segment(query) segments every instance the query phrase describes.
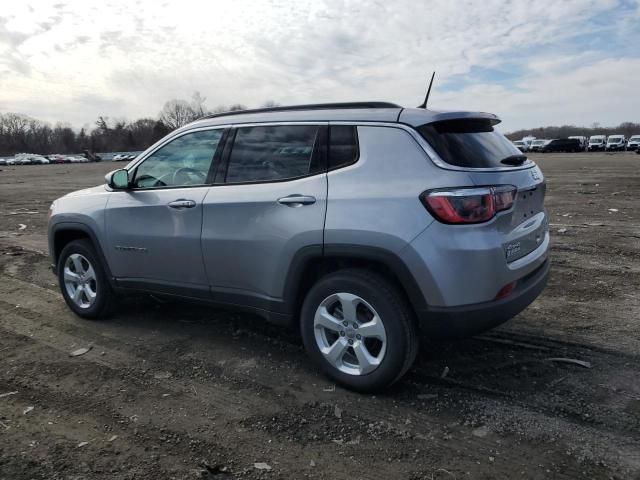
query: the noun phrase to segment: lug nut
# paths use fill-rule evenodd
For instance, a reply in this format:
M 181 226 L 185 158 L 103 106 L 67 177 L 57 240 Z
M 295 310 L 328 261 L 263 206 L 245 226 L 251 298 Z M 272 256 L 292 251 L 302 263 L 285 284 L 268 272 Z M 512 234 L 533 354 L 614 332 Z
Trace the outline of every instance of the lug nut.
M 358 324 L 357 323 L 353 323 L 353 328 L 356 329 L 358 328 Z
M 361 335 L 359 334 L 357 334 L 356 337 L 357 340 L 361 340 Z
M 347 327 L 348 326 L 348 322 L 346 321 L 344 321 L 343 324 L 343 326 Z
M 345 336 L 345 331 L 340 331 L 340 335 L 343 336 Z
M 353 343 L 354 343 L 352 339 L 349 339 L 348 341 L 349 345 L 353 345 Z

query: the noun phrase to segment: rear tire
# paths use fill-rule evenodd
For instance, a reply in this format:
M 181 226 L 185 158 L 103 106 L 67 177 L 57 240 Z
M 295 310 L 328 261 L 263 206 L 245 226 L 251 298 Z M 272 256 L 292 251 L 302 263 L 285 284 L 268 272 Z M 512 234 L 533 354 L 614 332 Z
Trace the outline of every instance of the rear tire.
M 363 392 L 377 391 L 389 386 L 401 378 L 413 364 L 418 350 L 418 336 L 413 314 L 406 300 L 396 287 L 380 275 L 361 269 L 346 269 L 324 276 L 309 291 L 303 303 L 301 314 L 301 333 L 306 350 L 314 362 L 334 381 L 350 389 Z
M 112 291 L 105 271 L 93 246 L 90 241 L 83 239 L 72 241 L 64 247 L 59 257 L 57 266 L 59 286 L 65 301 L 71 310 L 80 317 L 90 319 L 105 318 L 111 311 L 115 301 L 115 297 Z

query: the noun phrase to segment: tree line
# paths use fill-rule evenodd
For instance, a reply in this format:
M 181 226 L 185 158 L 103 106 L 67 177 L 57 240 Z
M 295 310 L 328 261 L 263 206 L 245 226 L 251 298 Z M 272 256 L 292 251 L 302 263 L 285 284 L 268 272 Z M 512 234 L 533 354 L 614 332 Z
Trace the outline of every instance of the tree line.
M 527 136 L 533 136 L 540 139 L 546 139 L 565 138 L 571 136 L 584 136 L 589 137 L 593 135 L 608 135 L 620 134 L 624 135 L 628 138 L 633 135 L 640 135 L 640 123 L 624 122 L 614 127 L 603 127 L 597 122 L 588 127 L 582 127 L 571 125 L 542 127 L 518 130 L 505 135 L 511 140 L 518 140 Z
M 11 155 L 22 152 L 44 154 L 60 153 L 65 154 L 85 151 L 98 152 L 133 151 L 143 150 L 173 130 L 210 113 L 243 110 L 247 108 L 244 104 L 235 104 L 208 109 L 205 104 L 206 99 L 196 92 L 190 100 L 175 99 L 167 101 L 156 118 L 142 118 L 131 122 L 102 116 L 98 117 L 92 129 L 82 128 L 78 131 L 65 123 L 50 124 L 19 113 L 0 113 L 0 156 Z M 542 127 L 518 130 L 507 134 L 508 139 L 517 140 L 529 135 L 544 139 L 560 138 L 577 135 L 584 136 L 622 134 L 628 137 L 635 134 L 640 134 L 640 123 L 625 122 L 615 127 L 603 127 L 597 122 L 588 127 L 582 127 L 571 125 Z M 267 101 L 261 107 L 273 107 L 279 105 L 272 101 Z
M 173 130 L 208 114 L 247 109 L 246 105 L 236 104 L 228 106 L 219 106 L 210 111 L 205 105 L 205 98 L 196 92 L 190 101 L 177 99 L 166 101 L 157 118 L 143 118 L 132 121 L 99 116 L 92 129 L 82 128 L 78 131 L 65 123 L 50 124 L 19 113 L 0 113 L 0 156 L 7 156 L 22 152 L 29 153 L 45 154 L 59 153 L 63 154 L 78 153 L 87 150 L 91 152 L 137 151 L 143 150 Z M 263 107 L 278 106 L 274 101 L 264 102 Z

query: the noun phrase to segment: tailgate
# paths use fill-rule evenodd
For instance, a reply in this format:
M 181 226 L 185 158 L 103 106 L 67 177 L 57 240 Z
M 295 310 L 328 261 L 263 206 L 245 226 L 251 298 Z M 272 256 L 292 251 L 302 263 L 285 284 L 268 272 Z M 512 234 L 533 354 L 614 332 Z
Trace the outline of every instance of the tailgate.
M 548 225 L 544 205 L 544 201 L 546 190 L 546 184 L 542 173 L 537 166 L 522 170 L 509 170 L 489 172 L 467 172 L 476 185 L 512 185 L 518 188 L 513 208 L 504 214 L 498 216 L 495 223 L 500 234 L 504 236 L 503 245 L 506 262 L 512 262 L 523 257 L 540 246 L 548 230 Z

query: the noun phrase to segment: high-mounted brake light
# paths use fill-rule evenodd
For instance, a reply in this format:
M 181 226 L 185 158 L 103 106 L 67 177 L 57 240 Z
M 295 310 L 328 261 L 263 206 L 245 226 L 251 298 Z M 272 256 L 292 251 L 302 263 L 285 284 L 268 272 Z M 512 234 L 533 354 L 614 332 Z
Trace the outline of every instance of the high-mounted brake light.
M 439 221 L 449 224 L 470 224 L 486 222 L 493 218 L 498 212 L 510 209 L 513 204 L 517 189 L 513 186 L 494 186 L 496 187 L 463 188 L 425 192 L 420 197 L 422 202 L 430 213 Z

